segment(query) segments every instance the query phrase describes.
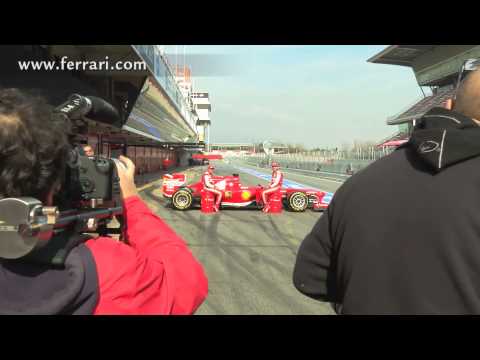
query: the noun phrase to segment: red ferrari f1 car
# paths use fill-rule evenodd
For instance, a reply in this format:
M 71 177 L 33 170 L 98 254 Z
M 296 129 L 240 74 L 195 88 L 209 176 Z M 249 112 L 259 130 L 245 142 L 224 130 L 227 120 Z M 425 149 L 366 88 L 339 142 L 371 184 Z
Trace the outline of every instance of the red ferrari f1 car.
M 262 201 L 261 195 L 264 188 L 262 185 L 252 186 L 243 186 L 240 182 L 238 173 L 231 176 L 214 176 L 213 181 L 218 189 L 222 191 L 222 196 L 221 207 L 244 208 L 249 208 L 260 209 Z M 178 174 L 164 175 L 162 188 L 164 197 L 170 199 L 172 207 L 178 210 L 186 210 L 200 204 L 203 183 L 200 181 L 196 183 L 188 185 L 186 183 L 186 174 Z M 327 193 L 319 190 L 311 189 L 281 188 L 283 207 L 295 212 L 302 212 L 309 208 L 316 210 L 323 210 L 328 207 L 328 203 L 323 201 Z

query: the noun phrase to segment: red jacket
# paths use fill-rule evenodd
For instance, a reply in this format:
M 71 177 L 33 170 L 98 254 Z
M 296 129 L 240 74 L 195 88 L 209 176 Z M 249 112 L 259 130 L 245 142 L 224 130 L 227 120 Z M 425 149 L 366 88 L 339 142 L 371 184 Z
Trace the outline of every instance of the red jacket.
M 89 240 L 85 243 L 93 255 L 97 268 L 99 287 L 99 299 L 94 314 L 192 314 L 204 301 L 208 292 L 208 282 L 201 264 L 195 259 L 184 241 L 162 220 L 151 211 L 137 195 L 126 199 L 124 203 L 127 234 L 129 245 L 106 237 Z

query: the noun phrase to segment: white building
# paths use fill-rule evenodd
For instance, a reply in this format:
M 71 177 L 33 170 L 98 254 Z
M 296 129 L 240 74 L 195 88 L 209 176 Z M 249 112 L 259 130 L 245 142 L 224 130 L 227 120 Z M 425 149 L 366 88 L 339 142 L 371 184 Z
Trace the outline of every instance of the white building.
M 196 124 L 199 138 L 199 141 L 205 143 L 208 147 L 209 141 L 209 128 L 211 124 L 210 116 L 211 108 L 211 104 L 209 98 L 209 94 L 205 92 L 193 92 L 191 96 L 192 101 L 194 110 L 197 116 L 197 120 Z

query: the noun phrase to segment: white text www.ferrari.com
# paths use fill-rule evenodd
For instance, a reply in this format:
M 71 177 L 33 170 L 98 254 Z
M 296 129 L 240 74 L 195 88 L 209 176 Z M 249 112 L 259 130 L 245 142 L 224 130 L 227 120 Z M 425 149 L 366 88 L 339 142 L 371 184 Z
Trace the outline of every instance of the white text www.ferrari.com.
M 21 71 L 30 71 L 28 70 L 39 71 L 43 70 L 52 71 L 98 71 L 143 71 L 147 69 L 145 61 L 120 61 L 110 62 L 109 58 L 107 55 L 103 61 L 80 61 L 68 60 L 68 56 L 64 56 L 58 61 L 18 61 L 18 66 Z

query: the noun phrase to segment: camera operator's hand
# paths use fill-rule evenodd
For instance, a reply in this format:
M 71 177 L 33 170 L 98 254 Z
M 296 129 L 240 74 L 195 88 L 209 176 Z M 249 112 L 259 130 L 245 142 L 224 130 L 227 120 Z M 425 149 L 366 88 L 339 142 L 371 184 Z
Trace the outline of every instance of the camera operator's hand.
M 124 156 L 120 156 L 119 159 L 125 166 L 122 166 L 117 164 L 117 168 L 118 176 L 120 180 L 120 187 L 123 200 L 129 197 L 138 195 L 138 194 L 134 180 L 135 172 L 135 166 L 133 162 L 128 158 Z

